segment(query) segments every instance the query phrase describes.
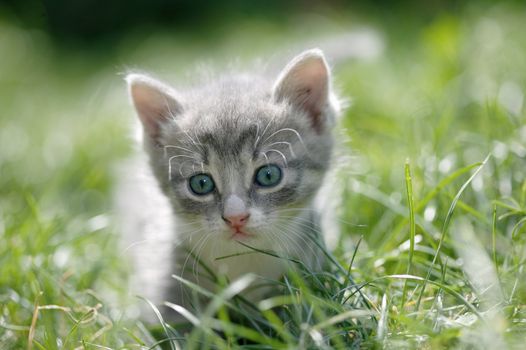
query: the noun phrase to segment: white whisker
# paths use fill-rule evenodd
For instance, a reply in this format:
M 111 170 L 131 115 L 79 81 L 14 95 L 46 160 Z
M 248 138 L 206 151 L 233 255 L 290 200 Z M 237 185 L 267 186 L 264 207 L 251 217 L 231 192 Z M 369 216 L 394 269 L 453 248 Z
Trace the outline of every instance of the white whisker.
M 209 240 L 212 235 L 210 233 L 205 236 L 205 238 L 199 246 L 195 253 L 195 255 L 192 268 L 192 273 L 195 278 L 196 278 L 196 281 L 199 285 L 199 274 L 196 268 L 197 264 L 201 262 L 200 257 L 201 252 L 206 245 L 208 240 Z
M 276 117 L 277 116 L 273 116 L 269 121 L 266 126 L 261 135 L 258 135 L 254 144 L 254 148 L 256 149 L 258 145 L 260 140 L 266 133 L 270 125 L 274 120 Z
M 275 152 L 279 154 L 283 159 L 286 167 L 287 166 L 288 166 L 287 158 L 286 157 L 281 151 L 274 149 L 270 149 L 263 153 L 265 153 L 265 154 L 269 152 Z M 267 159 L 268 161 L 268 158 Z
M 270 164 L 269 159 L 266 153 L 267 152 L 260 152 L 261 156 L 262 154 L 266 160 L 266 163 L 267 165 Z
M 295 159 L 296 157 L 296 156 L 293 150 L 292 146 L 290 142 L 282 141 L 277 141 L 279 142 L 274 142 L 266 146 L 270 147 L 272 146 L 281 144 L 288 145 L 289 150 L 291 154 Z
M 315 214 L 319 214 L 319 211 L 315 209 L 311 208 L 287 208 L 283 209 L 277 209 L 270 211 L 270 213 L 277 214 L 281 217 L 288 218 L 297 218 L 301 220 L 308 221 L 310 222 L 311 219 L 302 217 L 299 215 L 295 216 L 293 215 L 287 216 L 283 216 L 282 213 L 287 213 L 289 212 L 294 213 L 311 212 Z M 343 224 L 355 227 L 367 227 L 367 225 L 353 223 L 342 219 L 340 218 L 336 218 L 337 221 L 343 223 Z
M 185 177 L 183 173 L 182 174 L 182 169 L 185 163 L 191 162 L 193 163 L 193 162 L 189 160 L 186 160 L 181 163 L 180 162 L 179 169 L 179 175 L 180 173 L 181 177 Z M 194 164 L 192 164 L 192 169 L 194 165 Z
M 173 159 L 181 157 L 189 158 L 195 161 L 196 160 L 194 157 L 187 155 L 174 155 L 176 156 L 171 156 L 168 161 L 168 168 L 169 176 L 168 178 L 170 182 L 172 179 L 172 167 L 171 163 Z
M 196 244 L 193 244 L 189 252 L 186 252 L 186 258 L 180 270 L 181 274 L 184 275 L 186 271 L 186 266 L 189 261 L 190 258 L 192 258 L 192 254 L 197 247 L 201 245 L 199 244 L 203 241 L 206 241 L 207 237 L 211 234 L 207 234 L 205 235 L 200 237 L 197 242 Z M 196 231 L 199 232 L 204 231 L 203 229 Z
M 182 131 L 190 141 L 192 145 L 196 146 L 199 151 L 203 152 L 203 150 L 201 146 L 203 145 L 202 143 L 198 142 L 195 141 L 194 138 L 191 137 L 187 131 L 183 129 Z
M 286 131 L 294 133 L 302 145 L 306 148 L 305 144 L 302 137 L 301 136 L 297 130 L 290 128 L 283 128 L 273 133 L 264 140 L 263 143 L 270 139 L 276 135 L 282 132 Z
M 311 257 L 315 257 L 319 255 L 315 250 L 316 245 L 311 242 L 314 241 L 315 237 L 300 230 L 293 225 L 287 222 L 281 223 L 284 228 L 286 233 L 294 235 L 296 238 L 301 240 L 308 248 L 312 254 Z M 302 262 L 307 265 L 313 262 L 312 259 L 302 259 Z M 299 251 L 303 253 L 305 257 L 306 255 L 304 247 L 300 247 Z M 297 246 L 298 242 L 293 240 Z M 290 239 L 292 237 L 284 236 Z

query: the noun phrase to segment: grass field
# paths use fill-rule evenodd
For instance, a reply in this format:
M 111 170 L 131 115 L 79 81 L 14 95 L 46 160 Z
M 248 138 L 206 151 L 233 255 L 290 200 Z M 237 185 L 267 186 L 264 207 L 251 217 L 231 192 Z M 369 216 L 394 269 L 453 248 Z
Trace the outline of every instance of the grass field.
M 526 88 L 526 6 L 517 4 L 463 6 L 453 13 L 445 11 L 428 18 L 331 13 L 334 23 L 318 25 L 327 32 L 367 23 L 379 33 L 385 44 L 384 52 L 372 60 L 352 60 L 335 68 L 336 83 L 352 103 L 339 126 L 350 139 L 340 150 L 351 162 L 341 175 L 344 200 L 339 212 L 342 233 L 334 249 L 327 252 L 331 268 L 319 275 L 305 269 L 274 284 L 283 294 L 253 306 L 235 295 L 249 284 L 251 276 L 223 288 L 201 314 L 188 317 L 195 325 L 191 331 L 182 331 L 160 321 L 158 327 L 147 327 L 134 319 L 136 306 L 120 302 L 125 294 L 126 274 L 111 214 L 115 167 L 134 151 L 129 136 L 134 119 L 120 73 L 133 66 L 175 79 L 194 67 L 193 60 L 226 63 L 231 56 L 247 62 L 303 36 L 304 30 L 316 31 L 299 17 L 284 23 L 257 21 L 223 25 L 197 33 L 134 33 L 107 50 L 56 47 L 47 35 L 0 19 L 0 188 L 0 349 L 155 349 L 157 344 L 163 348 L 328 349 L 337 348 L 520 349 L 526 340 L 526 142 L 524 95 Z

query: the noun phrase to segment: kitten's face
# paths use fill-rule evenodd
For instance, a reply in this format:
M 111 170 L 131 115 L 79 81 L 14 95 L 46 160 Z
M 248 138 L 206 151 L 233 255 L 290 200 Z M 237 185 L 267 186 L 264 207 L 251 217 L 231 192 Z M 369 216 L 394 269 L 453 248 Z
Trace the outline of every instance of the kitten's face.
M 286 219 L 300 214 L 299 208 L 305 207 L 318 188 L 330 157 L 330 137 L 328 133 L 318 134 L 309 126 L 305 127 L 295 121 L 298 113 L 284 104 L 272 106 L 269 101 L 267 107 L 263 102 L 258 110 L 241 111 L 231 114 L 220 108 L 217 114 L 202 113 L 203 117 L 196 115 L 181 116 L 181 122 L 163 131 L 162 140 L 163 155 L 158 164 L 160 168 L 158 172 L 177 213 L 185 216 L 188 221 L 198 222 L 203 231 L 216 233 L 232 239 L 245 239 L 273 233 L 277 226 L 286 224 Z M 236 225 L 231 218 L 246 219 Z
M 188 234 L 213 234 L 228 240 L 271 240 L 283 231 L 291 231 L 290 220 L 300 215 L 318 189 L 329 162 L 332 144 L 330 121 L 334 109 L 330 102 L 329 79 L 327 66 L 318 50 L 302 54 L 291 62 L 273 87 L 264 81 L 237 79 L 212 84 L 183 97 L 157 82 L 145 77 L 130 79 L 132 97 L 145 128 L 146 144 L 153 169 L 164 191 L 171 200 L 175 213 L 191 227 Z

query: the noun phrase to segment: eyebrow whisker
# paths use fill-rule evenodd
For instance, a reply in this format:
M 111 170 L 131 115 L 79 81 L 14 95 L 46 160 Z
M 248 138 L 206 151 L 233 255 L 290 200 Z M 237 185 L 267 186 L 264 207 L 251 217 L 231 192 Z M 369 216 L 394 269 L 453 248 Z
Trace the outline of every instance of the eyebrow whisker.
M 275 152 L 279 154 L 283 159 L 286 167 L 287 166 L 288 166 L 287 158 L 286 157 L 281 151 L 274 149 L 270 149 L 265 152 Z
M 290 152 L 293 157 L 296 158 L 296 156 L 293 150 L 292 146 L 290 142 L 282 141 L 277 141 L 279 142 L 274 142 L 268 145 L 269 147 L 274 145 L 283 144 L 288 145 L 289 149 Z
M 168 160 L 168 169 L 169 181 L 173 180 L 172 179 L 172 160 L 176 158 L 181 157 L 189 158 L 193 160 L 196 160 L 196 158 L 192 156 L 186 155 L 174 155 L 176 156 L 171 156 Z
M 305 144 L 301 136 L 297 130 L 290 128 L 283 128 L 277 131 L 276 131 L 266 138 L 263 142 L 263 143 L 270 139 L 276 135 L 282 132 L 286 131 L 294 133 L 302 145 L 306 148 Z

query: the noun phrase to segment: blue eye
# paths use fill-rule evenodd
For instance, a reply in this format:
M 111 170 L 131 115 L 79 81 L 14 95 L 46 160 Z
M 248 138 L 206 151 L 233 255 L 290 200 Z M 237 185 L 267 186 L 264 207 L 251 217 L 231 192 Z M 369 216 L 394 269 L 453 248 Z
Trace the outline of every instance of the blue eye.
M 259 185 L 263 187 L 271 187 L 276 185 L 280 182 L 282 177 L 282 171 L 278 166 L 270 164 L 272 165 L 266 165 L 261 167 L 256 171 L 255 182 Z
M 213 180 L 210 175 L 204 174 L 199 174 L 192 176 L 189 180 L 189 185 L 192 192 L 198 195 L 204 195 L 208 194 L 214 190 L 215 186 Z

